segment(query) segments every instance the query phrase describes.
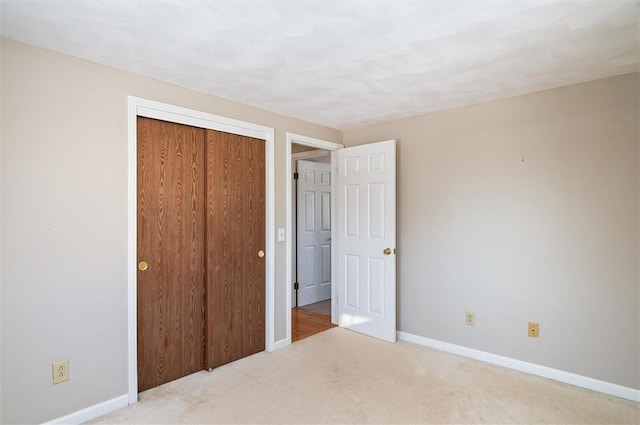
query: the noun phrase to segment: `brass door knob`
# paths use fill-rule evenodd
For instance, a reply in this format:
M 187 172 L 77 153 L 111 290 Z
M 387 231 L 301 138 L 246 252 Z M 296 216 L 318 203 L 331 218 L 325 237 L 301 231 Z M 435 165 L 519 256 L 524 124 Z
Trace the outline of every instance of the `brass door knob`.
M 259 250 L 257 255 L 258 255 L 259 258 L 263 258 L 265 255 L 265 254 L 264 250 Z
M 385 255 L 391 255 L 391 248 L 387 248 L 386 249 L 385 248 L 383 252 L 384 254 Z
M 141 261 L 138 266 L 138 267 L 140 271 L 143 271 L 147 270 L 148 266 L 147 262 L 143 261 Z

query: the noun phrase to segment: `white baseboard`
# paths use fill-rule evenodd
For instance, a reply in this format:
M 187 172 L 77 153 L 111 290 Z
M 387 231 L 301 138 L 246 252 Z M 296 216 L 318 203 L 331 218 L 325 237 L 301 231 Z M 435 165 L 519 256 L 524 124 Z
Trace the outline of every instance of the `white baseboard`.
M 96 418 L 128 405 L 128 395 L 126 394 L 86 408 L 62 417 L 46 422 L 45 425 L 54 424 L 62 424 L 67 425 L 76 424 L 80 424 Z
M 640 390 L 623 386 L 552 368 L 522 361 L 486 352 L 424 337 L 405 332 L 398 331 L 397 336 L 399 340 L 409 342 L 447 352 L 452 353 L 512 369 L 555 380 L 561 382 L 596 391 L 637 402 L 640 402 Z

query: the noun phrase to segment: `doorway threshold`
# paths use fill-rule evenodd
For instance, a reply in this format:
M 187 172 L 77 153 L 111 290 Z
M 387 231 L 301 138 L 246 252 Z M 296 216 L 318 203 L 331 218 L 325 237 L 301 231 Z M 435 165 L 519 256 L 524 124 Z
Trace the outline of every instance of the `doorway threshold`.
M 295 342 L 337 326 L 331 323 L 331 316 L 308 310 L 303 307 L 298 308 L 293 308 L 291 312 L 292 322 L 292 342 Z

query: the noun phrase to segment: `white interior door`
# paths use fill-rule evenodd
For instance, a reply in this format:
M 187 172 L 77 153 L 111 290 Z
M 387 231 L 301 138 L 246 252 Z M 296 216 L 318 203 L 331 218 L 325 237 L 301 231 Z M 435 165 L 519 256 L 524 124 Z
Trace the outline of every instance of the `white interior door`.
M 298 285 L 298 307 L 326 300 L 331 298 L 331 164 L 300 160 L 297 165 L 298 175 L 297 206 L 297 227 Z
M 338 325 L 343 327 L 391 342 L 396 342 L 396 260 L 395 256 L 396 238 L 396 169 L 395 140 L 391 140 L 342 149 L 337 152 L 336 198 L 337 208 L 337 259 Z

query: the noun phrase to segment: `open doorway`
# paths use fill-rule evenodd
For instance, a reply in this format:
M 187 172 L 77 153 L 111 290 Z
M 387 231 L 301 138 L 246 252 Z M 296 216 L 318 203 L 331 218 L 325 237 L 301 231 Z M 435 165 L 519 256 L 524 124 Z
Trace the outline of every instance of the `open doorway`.
M 293 342 L 332 327 L 337 322 L 334 280 L 335 273 L 333 265 L 335 253 L 331 248 L 333 232 L 331 224 L 334 220 L 332 182 L 333 168 L 331 151 L 344 147 L 339 144 L 287 133 L 287 232 L 289 236 L 286 240 L 287 254 L 287 304 L 291 315 L 287 321 L 288 339 Z
M 292 148 L 292 164 L 293 180 L 291 196 L 293 200 L 291 213 L 292 219 L 292 267 L 291 271 L 293 283 L 292 290 L 292 343 L 335 326 L 331 322 L 331 288 L 332 284 L 331 261 L 331 193 L 332 189 L 331 158 L 329 151 L 293 143 Z

